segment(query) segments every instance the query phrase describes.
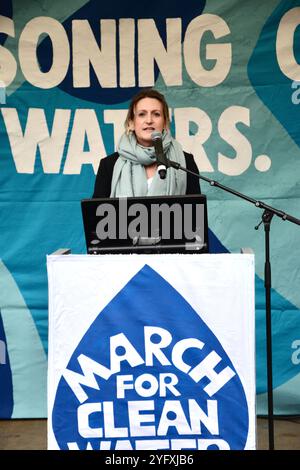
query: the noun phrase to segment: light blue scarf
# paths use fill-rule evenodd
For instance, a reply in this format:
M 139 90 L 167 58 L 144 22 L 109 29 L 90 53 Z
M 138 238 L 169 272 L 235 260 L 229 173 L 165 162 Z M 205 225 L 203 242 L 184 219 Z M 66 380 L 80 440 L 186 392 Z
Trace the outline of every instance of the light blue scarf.
M 145 147 L 138 144 L 134 133 L 123 134 L 119 142 L 117 149 L 119 156 L 114 167 L 112 178 L 111 191 L 110 197 L 120 197 L 168 195 L 184 195 L 186 191 L 187 177 L 184 171 L 171 168 L 167 168 L 167 175 L 165 179 L 161 179 L 156 171 L 149 189 L 148 187 L 145 166 L 153 164 L 156 160 L 154 147 Z M 184 167 L 186 166 L 184 154 L 181 145 L 172 137 L 170 133 L 164 130 L 162 134 L 162 140 L 164 152 L 167 158 L 176 162 Z

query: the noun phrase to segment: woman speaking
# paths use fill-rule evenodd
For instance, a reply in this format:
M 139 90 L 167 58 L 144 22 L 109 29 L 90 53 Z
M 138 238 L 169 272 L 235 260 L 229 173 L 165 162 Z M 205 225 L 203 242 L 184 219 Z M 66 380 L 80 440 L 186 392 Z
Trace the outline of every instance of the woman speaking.
M 107 158 L 103 158 L 100 163 L 95 183 L 93 198 L 110 197 L 130 197 L 199 194 L 200 190 L 199 179 L 195 176 L 173 168 L 168 168 L 165 179 L 163 179 L 158 172 L 158 167 L 152 133 L 161 133 L 163 152 L 166 158 L 176 162 L 187 169 L 199 174 L 193 155 L 184 152 L 180 144 L 171 136 L 169 128 L 170 123 L 168 106 L 164 96 L 155 90 L 149 89 L 140 92 L 134 96 L 130 104 L 125 123 L 125 131 L 118 144 L 117 151 Z

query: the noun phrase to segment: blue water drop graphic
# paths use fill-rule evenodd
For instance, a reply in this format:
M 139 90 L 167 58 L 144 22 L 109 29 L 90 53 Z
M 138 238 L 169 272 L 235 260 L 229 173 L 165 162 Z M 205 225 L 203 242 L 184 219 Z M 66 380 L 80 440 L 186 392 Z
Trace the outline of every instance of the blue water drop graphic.
M 124 361 L 120 361 L 120 370 L 109 375 L 108 379 L 95 375 L 95 382 L 92 386 L 82 385 L 82 390 L 87 396 L 82 400 L 83 406 L 96 404 L 88 420 L 88 426 L 95 429 L 95 437 L 83 437 L 78 430 L 78 418 L 77 411 L 81 404 L 62 374 L 56 394 L 52 415 L 53 431 L 60 449 L 68 449 L 68 443 L 75 442 L 79 449 L 86 449 L 89 445 L 95 450 L 100 449 L 100 441 L 109 441 L 113 451 L 118 440 L 126 439 L 135 450 L 135 440 L 150 439 L 203 439 L 221 439 L 227 442 L 231 449 L 244 449 L 247 438 L 249 422 L 247 402 L 241 381 L 232 363 L 216 337 L 185 299 L 163 278 L 146 264 L 125 286 L 102 311 L 91 325 L 76 348 L 66 369 L 84 375 L 78 361 L 81 354 L 110 370 L 111 366 L 110 349 L 110 337 L 121 334 L 125 335 L 133 349 Z M 211 379 L 204 377 L 196 383 L 186 371 L 181 370 L 172 363 L 174 347 L 178 342 L 191 338 L 205 344 L 201 348 L 191 347 L 182 354 L 182 360 L 189 365 L 191 370 L 211 354 L 218 354 L 222 360 L 213 368 L 217 375 L 228 366 L 233 372 L 231 379 L 210 396 L 206 391 Z M 150 374 L 150 383 L 143 382 L 144 394 L 147 388 L 151 391 L 151 383 L 154 376 L 159 383 L 159 374 L 169 374 L 164 382 L 171 386 L 165 386 L 162 393 L 158 390 L 151 396 L 141 396 L 134 387 L 126 389 L 123 397 L 116 398 L 117 380 L 120 375 L 133 376 L 127 379 L 127 384 L 133 382 L 143 374 Z M 153 357 L 153 363 L 145 364 L 144 327 L 154 327 L 171 334 L 171 342 L 166 342 L 161 350 L 163 357 Z M 128 415 L 129 402 L 146 402 L 146 408 L 141 414 L 144 420 L 147 415 L 150 421 L 141 423 L 146 429 L 152 427 L 156 432 L 155 436 L 135 436 Z M 198 431 L 191 425 L 193 405 L 209 416 L 208 406 L 217 407 L 217 419 L 201 420 Z M 118 438 L 108 435 L 103 409 L 111 411 L 109 420 L 126 437 Z M 162 340 L 162 336 L 158 334 L 151 337 L 151 342 L 156 344 Z M 139 364 L 132 367 L 130 364 L 137 357 L 141 358 Z M 164 428 L 162 421 L 162 415 L 168 419 L 168 426 Z M 182 426 L 177 426 L 180 414 L 183 422 Z M 120 349 L 116 354 L 124 354 Z

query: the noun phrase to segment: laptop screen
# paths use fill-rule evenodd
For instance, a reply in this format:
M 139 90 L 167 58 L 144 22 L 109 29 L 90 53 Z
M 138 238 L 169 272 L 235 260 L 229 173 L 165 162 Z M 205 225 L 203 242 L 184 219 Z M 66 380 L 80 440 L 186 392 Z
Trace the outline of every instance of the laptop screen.
M 114 198 L 86 199 L 81 201 L 81 205 L 87 250 L 87 254 L 124 253 L 208 253 L 208 230 L 206 197 L 202 194 L 197 195 Z

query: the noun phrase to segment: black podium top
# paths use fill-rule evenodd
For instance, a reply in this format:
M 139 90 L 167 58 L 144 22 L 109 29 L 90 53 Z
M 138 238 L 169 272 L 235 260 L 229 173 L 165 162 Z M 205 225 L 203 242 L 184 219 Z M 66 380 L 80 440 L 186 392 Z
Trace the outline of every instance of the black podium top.
M 208 232 L 206 196 L 202 194 L 195 195 L 115 198 L 87 199 L 81 201 L 81 205 L 87 250 L 87 254 L 140 253 L 208 253 Z

